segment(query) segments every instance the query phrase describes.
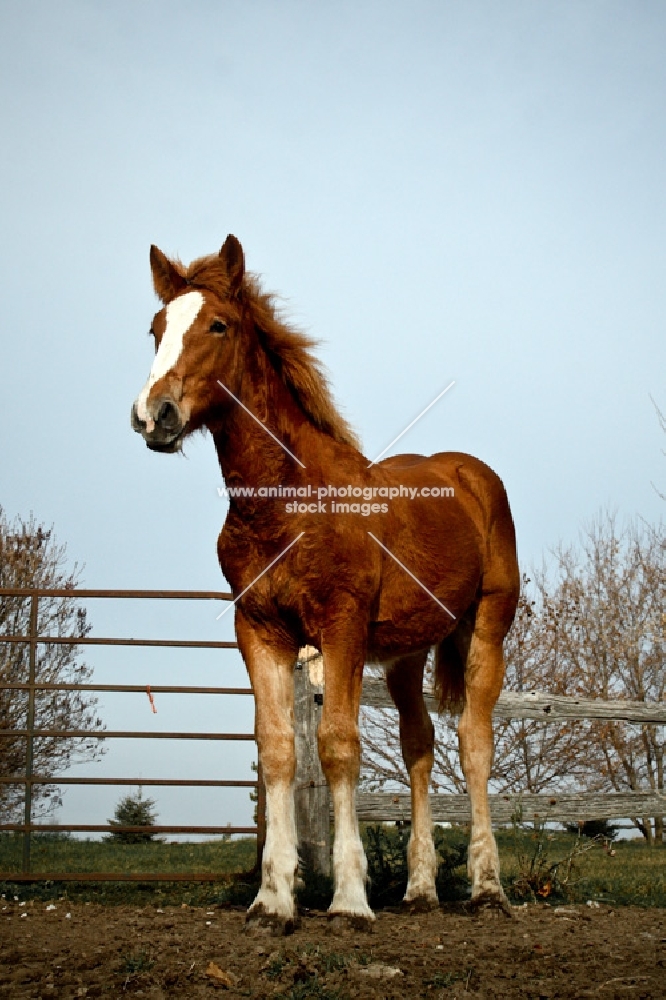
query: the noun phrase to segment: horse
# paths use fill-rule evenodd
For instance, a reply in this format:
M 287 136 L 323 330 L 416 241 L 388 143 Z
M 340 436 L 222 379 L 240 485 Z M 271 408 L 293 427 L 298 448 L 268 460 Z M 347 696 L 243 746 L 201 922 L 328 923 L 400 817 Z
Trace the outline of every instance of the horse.
M 335 406 L 325 374 L 313 351 L 316 342 L 288 324 L 255 275 L 246 272 L 243 246 L 230 234 L 218 253 L 199 258 L 187 266 L 150 247 L 153 287 L 162 304 L 150 327 L 157 351 L 147 380 L 131 409 L 131 423 L 151 451 L 177 453 L 188 434 L 209 430 L 230 498 L 228 514 L 216 545 L 220 566 L 233 591 L 237 642 L 247 669 L 255 700 L 255 733 L 265 782 L 267 826 L 259 889 L 246 920 L 286 934 L 298 924 L 293 891 L 298 862 L 294 806 L 294 666 L 300 646 L 311 645 L 323 653 L 326 697 L 316 740 L 334 811 L 333 894 L 328 917 L 368 929 L 375 918 L 366 898 L 366 862 L 354 805 L 361 758 L 358 720 L 364 664 L 384 663 L 388 689 L 398 711 L 401 748 L 411 786 L 411 823 L 405 903 L 415 909 L 436 906 L 436 858 L 428 793 L 434 751 L 434 728 L 422 695 L 424 668 L 430 648 L 435 648 L 435 681 L 441 707 L 460 710 L 459 749 L 472 811 L 468 860 L 472 906 L 509 909 L 500 881 L 498 852 L 492 830 L 487 789 L 493 754 L 492 713 L 504 680 L 503 641 L 515 615 L 519 586 L 514 526 L 503 482 L 486 464 L 465 453 L 405 454 L 369 463 L 349 425 Z

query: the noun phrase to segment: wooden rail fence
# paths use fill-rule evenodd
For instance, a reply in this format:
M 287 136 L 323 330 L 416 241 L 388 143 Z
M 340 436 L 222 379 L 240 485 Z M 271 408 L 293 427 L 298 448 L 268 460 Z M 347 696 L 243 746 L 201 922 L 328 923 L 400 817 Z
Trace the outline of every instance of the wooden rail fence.
M 316 727 L 324 695 L 321 657 L 312 649 L 297 664 L 298 747 L 302 748 L 297 776 L 297 819 L 300 853 L 315 869 L 327 874 L 330 870 L 328 843 L 330 827 L 330 808 L 325 780 L 316 753 Z M 492 819 L 497 825 L 508 824 L 519 809 L 523 821 L 579 822 L 587 820 L 666 815 L 666 794 L 658 790 L 610 793 L 491 794 L 490 801 Z M 547 723 L 576 719 L 609 720 L 658 725 L 666 725 L 666 703 L 607 701 L 550 695 L 536 692 L 523 693 L 505 692 L 500 696 L 494 712 L 495 717 L 537 719 Z M 408 792 L 358 792 L 357 797 L 358 818 L 363 822 L 389 822 L 410 820 L 410 797 Z M 469 822 L 472 818 L 467 794 L 440 793 L 429 795 L 434 822 Z M 362 705 L 371 708 L 394 708 L 383 678 L 366 677 L 363 682 Z M 433 692 L 426 690 L 426 703 L 430 712 L 437 713 L 437 702 Z

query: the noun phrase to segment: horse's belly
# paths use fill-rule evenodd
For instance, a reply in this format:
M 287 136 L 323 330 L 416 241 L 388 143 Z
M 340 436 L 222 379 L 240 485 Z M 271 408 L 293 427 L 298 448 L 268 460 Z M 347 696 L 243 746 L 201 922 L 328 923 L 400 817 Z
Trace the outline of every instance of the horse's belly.
M 369 661 L 381 662 L 417 651 L 437 644 L 455 629 L 457 622 L 449 617 L 445 618 L 435 615 L 432 621 L 424 621 L 422 617 L 409 622 L 398 624 L 388 621 L 371 623 L 368 632 L 368 646 L 367 657 Z

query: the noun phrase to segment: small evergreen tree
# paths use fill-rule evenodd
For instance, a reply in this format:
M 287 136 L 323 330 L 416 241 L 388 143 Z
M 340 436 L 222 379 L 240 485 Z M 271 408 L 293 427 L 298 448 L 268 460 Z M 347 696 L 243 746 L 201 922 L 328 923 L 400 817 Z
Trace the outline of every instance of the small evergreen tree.
M 154 807 L 156 803 L 153 799 L 143 797 L 142 787 L 139 787 L 137 795 L 128 795 L 121 799 L 115 810 L 114 819 L 107 820 L 111 826 L 153 826 L 157 817 Z M 155 834 L 149 831 L 141 832 L 135 832 L 118 830 L 111 833 L 108 839 L 114 842 L 128 844 L 134 844 L 152 842 L 155 838 Z

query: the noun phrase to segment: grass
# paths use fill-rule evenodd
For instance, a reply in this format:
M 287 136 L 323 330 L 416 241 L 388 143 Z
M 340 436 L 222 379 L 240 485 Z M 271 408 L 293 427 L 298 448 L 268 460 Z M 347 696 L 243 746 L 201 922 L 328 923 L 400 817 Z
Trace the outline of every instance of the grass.
M 199 843 L 169 843 L 156 841 L 142 844 L 125 844 L 115 841 L 81 840 L 62 835 L 36 834 L 31 839 L 31 870 L 35 872 L 51 872 L 86 873 L 98 871 L 118 873 L 145 873 L 167 871 L 174 874 L 195 871 L 199 873 L 237 872 L 251 869 L 256 859 L 255 839 L 222 840 Z M 22 835 L 6 835 L 0 835 L 0 871 L 21 871 L 22 847 Z
M 289 991 L 281 994 L 284 1000 L 345 1000 L 347 994 L 342 992 L 338 989 L 329 989 L 321 983 L 317 976 L 312 979 L 295 984 Z
M 231 876 L 250 871 L 256 862 L 256 841 L 252 838 L 191 843 L 175 843 L 155 842 L 129 845 L 111 841 L 82 840 L 62 835 L 38 834 L 31 837 L 31 870 L 36 873 L 140 873 L 161 872 L 177 874 L 190 872 Z M 17 895 L 22 899 L 51 899 L 64 896 L 73 901 L 93 901 L 114 904 L 138 903 L 173 905 L 208 905 L 228 903 L 249 904 L 257 887 L 229 877 L 221 883 L 179 882 L 95 882 L 57 881 L 32 883 L 0 882 L 0 891 Z M 0 834 L 0 870 L 21 872 L 22 835 Z
M 279 952 L 273 955 L 263 970 L 263 974 L 272 984 L 272 992 L 286 1000 L 345 1000 L 349 996 L 345 991 L 335 987 L 331 988 L 326 982 L 327 977 L 356 966 L 367 966 L 372 956 L 360 951 L 349 953 L 329 951 L 321 945 L 310 944 L 303 950 L 283 947 Z
M 229 875 L 251 871 L 257 855 L 254 838 L 181 844 L 156 843 L 128 845 L 41 834 L 32 838 L 33 871 L 64 872 L 195 872 Z M 575 859 L 573 871 L 564 888 L 546 897 L 545 903 L 600 901 L 611 904 L 666 907 L 666 845 L 649 848 L 641 841 L 615 841 L 612 858 L 600 846 Z M 63 896 L 71 900 L 144 905 L 249 905 L 257 889 L 256 881 L 249 876 L 215 883 L 95 882 L 3 883 L 0 891 L 26 899 L 34 898 L 49 900 Z M 568 857 L 577 839 L 571 834 L 545 832 L 539 842 L 531 831 L 506 829 L 497 832 L 503 880 L 509 896 L 518 902 L 527 897 L 511 892 L 526 861 L 537 848 L 549 865 Z M 455 849 L 465 835 L 462 829 L 438 830 L 438 850 L 442 858 L 449 847 L 451 894 L 443 898 L 461 898 L 466 876 L 464 865 L 456 865 Z M 22 844 L 21 835 L 0 834 L 0 870 L 20 872 Z M 319 883 L 308 884 L 299 893 L 300 905 L 323 910 L 330 900 L 331 883 L 319 877 Z M 374 906 L 386 904 L 376 883 L 378 875 L 375 871 Z M 385 827 L 391 840 L 398 834 Z
M 447 973 L 436 973 L 434 976 L 423 981 L 423 986 L 432 989 L 442 989 L 450 987 L 459 981 L 468 981 L 471 976 L 472 970 L 468 969 L 463 973 L 445 972 Z
M 145 949 L 140 949 L 138 951 L 126 954 L 121 958 L 121 971 L 125 974 L 129 976 L 140 974 L 150 971 L 154 965 L 154 961 Z
M 620 840 L 613 843 L 613 857 L 599 844 L 574 860 L 571 874 L 565 886 L 546 898 L 550 903 L 598 901 L 616 905 L 633 905 L 666 907 L 666 845 L 648 847 L 641 841 Z M 512 889 L 525 867 L 525 858 L 531 858 L 538 849 L 547 864 L 564 861 L 576 846 L 576 836 L 572 834 L 547 832 L 538 834 L 523 829 L 498 831 L 497 838 L 500 855 L 503 881 L 511 899 Z

